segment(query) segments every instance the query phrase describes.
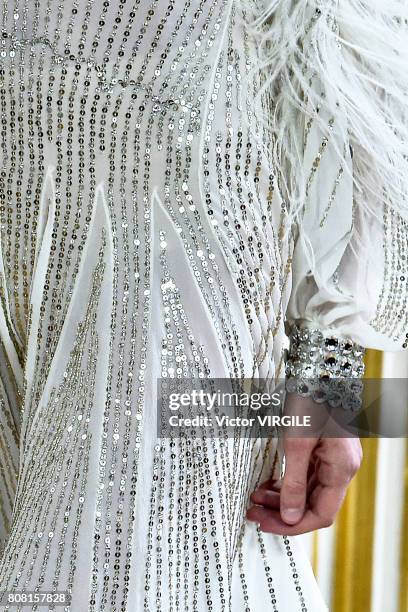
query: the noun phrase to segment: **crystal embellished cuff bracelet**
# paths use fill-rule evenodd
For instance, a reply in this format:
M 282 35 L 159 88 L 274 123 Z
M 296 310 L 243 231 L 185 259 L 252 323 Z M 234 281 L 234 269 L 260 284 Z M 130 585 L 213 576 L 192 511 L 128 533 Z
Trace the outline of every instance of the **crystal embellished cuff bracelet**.
M 331 407 L 340 407 L 355 411 L 361 408 L 361 394 L 363 386 L 361 379 L 364 374 L 364 360 L 365 348 L 348 338 L 340 338 L 318 329 L 303 328 L 295 324 L 291 328 L 289 336 L 290 344 L 286 364 L 286 391 L 304 396 L 311 396 L 313 400 L 319 403 L 327 402 Z

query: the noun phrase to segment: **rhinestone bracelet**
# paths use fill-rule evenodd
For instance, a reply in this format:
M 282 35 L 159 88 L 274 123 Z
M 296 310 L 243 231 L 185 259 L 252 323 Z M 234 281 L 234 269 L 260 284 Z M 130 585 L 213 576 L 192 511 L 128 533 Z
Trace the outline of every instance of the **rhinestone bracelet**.
M 362 379 L 364 372 L 364 360 L 365 348 L 348 338 L 340 338 L 317 329 L 303 328 L 295 324 L 292 328 L 289 335 L 290 345 L 286 363 L 286 391 L 304 396 L 311 396 L 313 400 L 319 403 L 327 402 L 331 407 L 341 407 L 348 410 L 356 411 L 360 409 L 362 404 L 361 395 L 363 387 Z

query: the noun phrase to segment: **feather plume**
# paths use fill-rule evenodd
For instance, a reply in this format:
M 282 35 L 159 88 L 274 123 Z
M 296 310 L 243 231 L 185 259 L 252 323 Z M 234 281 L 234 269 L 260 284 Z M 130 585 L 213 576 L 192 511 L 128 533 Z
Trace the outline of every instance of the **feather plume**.
M 256 42 L 258 79 L 261 84 L 258 90 L 260 96 L 270 96 L 273 114 L 268 120 L 275 135 L 273 151 L 283 191 L 295 215 L 305 201 L 306 181 L 302 171 L 303 129 L 309 117 L 320 123 L 323 135 L 328 131 L 327 121 L 320 119 L 331 115 L 340 118 L 336 128 L 342 132 L 337 140 L 353 152 L 353 178 L 355 186 L 355 205 L 381 218 L 384 204 L 408 219 L 408 38 L 407 33 L 408 3 L 403 0 L 267 0 L 263 8 L 251 0 L 241 0 L 245 7 L 246 16 L 252 16 L 248 27 Z M 344 146 L 340 144 L 337 155 L 344 157 Z

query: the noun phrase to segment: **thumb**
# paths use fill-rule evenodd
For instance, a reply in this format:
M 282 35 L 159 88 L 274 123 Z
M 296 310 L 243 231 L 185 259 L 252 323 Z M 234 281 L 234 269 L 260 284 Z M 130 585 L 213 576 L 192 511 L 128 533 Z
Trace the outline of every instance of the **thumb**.
M 308 476 L 308 470 L 310 462 L 311 453 L 313 448 L 306 439 L 298 439 L 290 438 L 285 441 L 285 472 L 282 481 L 280 496 L 280 511 L 282 520 L 287 523 L 292 525 L 300 521 L 304 514 L 306 501 Z

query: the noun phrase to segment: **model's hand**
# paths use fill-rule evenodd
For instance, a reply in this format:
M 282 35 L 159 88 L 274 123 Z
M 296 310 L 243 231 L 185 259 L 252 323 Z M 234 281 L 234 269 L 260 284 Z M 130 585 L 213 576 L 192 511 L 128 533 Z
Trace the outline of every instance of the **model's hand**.
M 247 518 L 258 523 L 262 531 L 283 535 L 296 535 L 332 525 L 344 498 L 349 483 L 360 467 L 362 452 L 360 441 L 356 438 L 334 438 L 330 437 L 300 438 L 287 436 L 284 438 L 285 468 L 284 477 L 279 481 L 270 480 L 262 484 L 251 496 L 252 505 L 247 512 Z M 296 414 L 311 414 L 313 403 L 311 399 L 289 394 L 285 406 L 285 413 Z

